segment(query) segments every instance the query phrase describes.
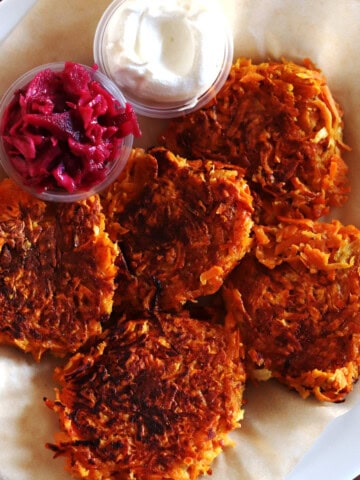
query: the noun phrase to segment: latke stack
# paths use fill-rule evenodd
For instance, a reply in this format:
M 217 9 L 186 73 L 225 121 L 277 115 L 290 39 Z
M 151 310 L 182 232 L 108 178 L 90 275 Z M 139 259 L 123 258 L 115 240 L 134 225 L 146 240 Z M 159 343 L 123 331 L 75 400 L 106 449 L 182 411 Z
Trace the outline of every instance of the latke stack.
M 229 78 L 215 99 L 198 111 L 171 121 L 156 146 L 146 151 L 135 147 L 122 174 L 105 192 L 73 205 L 50 205 L 28 196 L 7 180 L 1 184 L 0 251 L 1 288 L 0 293 L 0 342 L 16 345 L 39 360 L 45 351 L 68 357 L 65 365 L 55 370 L 59 385 L 54 399 L 45 402 L 59 417 L 61 431 L 48 446 L 56 456 L 66 456 L 66 469 L 75 477 L 91 480 L 119 479 L 146 480 L 195 480 L 199 475 L 210 473 L 212 460 L 230 443 L 228 433 L 240 426 L 245 402 L 243 397 L 246 380 L 275 378 L 307 398 L 310 394 L 322 401 L 344 401 L 359 376 L 360 320 L 359 310 L 360 232 L 356 227 L 320 221 L 322 216 L 345 203 L 350 189 L 342 153 L 348 149 L 342 138 L 342 110 L 333 98 L 322 73 L 306 60 L 302 66 L 287 61 L 256 64 L 241 58 L 234 63 Z

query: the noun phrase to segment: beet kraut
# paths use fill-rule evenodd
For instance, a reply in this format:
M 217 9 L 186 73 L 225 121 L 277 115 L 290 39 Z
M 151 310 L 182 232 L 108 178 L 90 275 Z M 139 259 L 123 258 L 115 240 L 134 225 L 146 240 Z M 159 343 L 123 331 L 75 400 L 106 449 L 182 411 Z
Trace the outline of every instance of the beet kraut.
M 21 177 L 24 185 L 34 188 L 37 192 L 62 190 L 66 192 L 87 191 L 104 180 L 109 170 L 120 155 L 124 139 L 129 135 L 139 136 L 140 132 L 136 117 L 131 106 L 127 103 L 123 105 L 92 76 L 92 71 L 77 63 L 66 62 L 62 71 L 57 71 L 47 68 L 37 73 L 28 84 L 16 91 L 3 116 L 1 130 L 5 150 L 13 167 Z

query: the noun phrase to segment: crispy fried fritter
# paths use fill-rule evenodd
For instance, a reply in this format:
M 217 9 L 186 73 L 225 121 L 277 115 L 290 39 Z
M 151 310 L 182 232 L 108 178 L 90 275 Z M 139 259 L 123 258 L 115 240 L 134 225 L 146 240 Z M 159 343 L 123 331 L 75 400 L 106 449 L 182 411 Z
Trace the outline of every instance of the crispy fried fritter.
M 252 199 L 240 168 L 211 161 L 187 161 L 162 148 L 156 148 L 146 153 L 140 149 L 134 150 L 127 166 L 117 181 L 105 192 L 102 201 L 107 219 L 107 229 L 113 241 L 118 241 L 121 251 L 117 262 L 119 267 L 118 284 L 113 307 L 118 311 L 149 311 L 155 309 L 169 310 L 178 309 L 187 301 L 215 292 L 221 287 L 224 278 L 249 249 L 252 224 Z
M 76 353 L 63 368 L 57 368 L 56 377 L 62 387 L 56 393 L 56 401 L 46 400 L 46 404 L 58 414 L 62 431 L 56 443 L 48 445 L 56 454 L 67 457 L 66 467 L 74 476 L 91 480 L 113 479 L 124 480 L 193 480 L 203 473 L 210 472 L 210 464 L 226 445 L 230 444 L 228 432 L 238 427 L 243 414 L 242 403 L 245 375 L 242 360 L 243 351 L 239 347 L 238 331 L 227 331 L 222 327 L 195 320 L 185 315 L 175 317 L 163 314 L 150 320 L 145 318 L 126 322 L 122 321 L 103 334 L 98 344 L 87 353 Z
M 226 282 L 225 296 L 229 310 L 238 319 L 253 377 L 272 376 L 296 390 L 305 398 L 311 393 L 321 400 L 330 401 L 341 401 L 353 389 L 353 384 L 359 377 L 360 349 L 360 231 L 352 226 L 342 226 L 337 220 L 330 223 L 319 223 L 308 220 L 286 220 L 278 227 L 255 227 L 257 242 L 254 255 L 249 254 Z
M 116 272 L 115 261 L 117 249 L 105 232 L 105 221 L 98 196 L 94 196 L 84 201 L 72 204 L 52 204 L 41 201 L 24 192 L 10 180 L 6 179 L 0 185 L 0 343 L 15 345 L 26 352 L 31 352 L 38 361 L 46 350 L 61 356 L 69 352 L 73 353 L 90 338 L 101 332 L 101 321 L 109 317 L 111 312 Z
M 215 99 L 202 109 L 188 115 L 172 120 L 168 128 L 160 137 L 160 142 L 171 150 L 187 158 L 207 158 L 243 166 L 246 170 L 246 177 L 254 198 L 255 222 L 266 224 L 276 223 L 279 215 L 297 218 L 302 217 L 316 219 L 327 213 L 332 206 L 340 206 L 346 201 L 349 188 L 346 165 L 341 157 L 343 150 L 347 149 L 342 140 L 343 121 L 341 108 L 334 100 L 324 77 L 307 59 L 302 66 L 289 61 L 254 64 L 249 59 L 238 59 L 233 66 L 227 81 Z

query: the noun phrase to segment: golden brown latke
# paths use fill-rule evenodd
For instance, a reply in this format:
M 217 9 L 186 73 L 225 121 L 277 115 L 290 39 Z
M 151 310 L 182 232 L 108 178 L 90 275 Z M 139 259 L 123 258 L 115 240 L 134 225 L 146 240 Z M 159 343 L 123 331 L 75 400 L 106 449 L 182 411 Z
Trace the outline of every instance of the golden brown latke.
M 125 169 L 118 180 L 103 194 L 102 201 L 107 221 L 107 226 L 111 239 L 119 244 L 121 251 L 117 261 L 119 267 L 118 284 L 114 301 L 114 308 L 119 311 L 133 311 L 142 312 L 157 309 L 167 310 L 178 309 L 187 301 L 213 293 L 220 288 L 226 275 L 238 262 L 249 248 L 252 223 L 252 199 L 240 168 L 211 161 L 187 161 L 162 148 L 155 148 L 146 153 L 140 149 L 135 149 Z
M 0 343 L 15 345 L 26 352 L 31 352 L 35 359 L 39 360 L 44 352 L 48 350 L 57 355 L 73 353 L 90 338 L 101 332 L 101 321 L 107 319 L 111 312 L 116 272 L 115 261 L 118 249 L 110 240 L 104 230 L 105 224 L 99 197 L 95 196 L 81 202 L 70 204 L 52 204 L 41 201 L 24 192 L 10 180 L 6 179 L 0 185 Z
M 331 206 L 340 206 L 346 201 L 349 190 L 346 165 L 341 157 L 342 151 L 347 148 L 342 142 L 342 111 L 334 100 L 322 73 L 313 66 L 309 60 L 305 60 L 303 66 L 288 61 L 252 64 L 251 60 L 241 58 L 236 61 L 224 86 L 213 101 L 194 113 L 172 120 L 160 139 L 161 144 L 187 158 L 205 158 L 243 166 L 246 170 L 246 177 L 254 198 L 255 222 L 266 224 L 276 223 L 279 215 L 297 218 L 302 217 L 316 219 L 327 213 Z
M 66 468 L 76 477 L 92 480 L 107 480 L 111 478 L 119 480 L 193 480 L 203 473 L 210 472 L 211 461 L 230 443 L 227 433 L 238 427 L 243 414 L 242 401 L 245 379 L 238 331 L 227 331 L 222 327 L 195 320 L 186 315 L 174 316 L 163 314 L 149 320 L 145 318 L 129 321 L 122 321 L 103 334 L 98 343 L 87 353 L 76 353 L 64 367 L 56 369 L 56 377 L 62 387 L 56 391 L 56 401 L 46 400 L 46 404 L 59 415 L 61 430 L 56 443 L 47 445 L 56 455 L 67 457 Z
M 343 226 L 337 220 L 330 223 L 319 223 L 309 220 L 285 220 L 277 227 L 255 227 L 256 242 L 255 255 L 249 254 L 227 280 L 224 290 L 228 309 L 238 321 L 249 361 L 249 374 L 255 378 L 274 377 L 296 390 L 305 398 L 311 393 L 320 400 L 335 402 L 343 400 L 359 376 L 360 348 L 360 231 L 352 226 Z

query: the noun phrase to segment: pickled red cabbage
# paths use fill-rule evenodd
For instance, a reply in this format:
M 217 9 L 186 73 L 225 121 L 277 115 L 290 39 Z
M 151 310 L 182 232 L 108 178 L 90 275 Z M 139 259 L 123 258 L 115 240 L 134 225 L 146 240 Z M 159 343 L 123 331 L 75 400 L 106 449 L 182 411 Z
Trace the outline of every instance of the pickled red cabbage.
M 97 81 L 92 78 L 88 70 L 81 65 L 67 61 L 62 72 L 56 72 L 50 69 L 45 69 L 39 73 L 24 87 L 15 92 L 13 99 L 5 111 L 3 119 L 1 133 L 6 151 L 12 164 L 21 176 L 25 184 L 34 188 L 38 191 L 59 191 L 63 190 L 68 192 L 85 191 L 100 183 L 105 177 L 110 167 L 121 151 L 124 137 L 130 134 L 139 136 L 140 132 L 134 111 L 127 102 L 124 107 Z

